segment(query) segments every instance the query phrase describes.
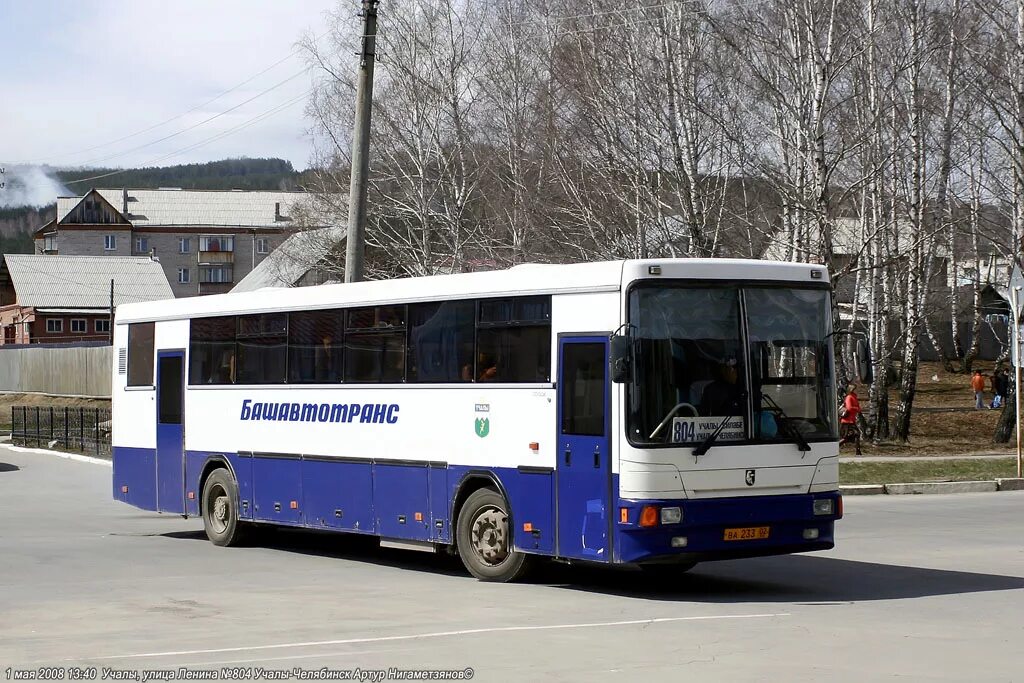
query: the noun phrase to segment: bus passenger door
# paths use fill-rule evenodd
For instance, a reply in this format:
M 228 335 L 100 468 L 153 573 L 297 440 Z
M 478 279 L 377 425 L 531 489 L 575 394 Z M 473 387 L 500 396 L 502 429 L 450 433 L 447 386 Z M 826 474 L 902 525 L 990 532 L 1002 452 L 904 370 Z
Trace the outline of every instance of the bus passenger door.
M 157 406 L 156 445 L 157 511 L 184 514 L 185 509 L 184 492 L 184 440 L 183 423 L 184 401 L 184 351 L 158 351 L 156 396 Z
M 562 557 L 606 561 L 610 559 L 609 536 L 611 473 L 609 445 L 608 339 L 602 336 L 559 337 L 557 467 L 557 555 Z

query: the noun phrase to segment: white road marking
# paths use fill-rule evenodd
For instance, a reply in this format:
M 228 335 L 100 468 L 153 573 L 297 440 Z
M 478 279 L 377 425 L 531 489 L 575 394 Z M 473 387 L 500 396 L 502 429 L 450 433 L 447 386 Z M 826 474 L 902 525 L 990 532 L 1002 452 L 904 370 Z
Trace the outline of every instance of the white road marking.
M 5 445 L 7 449 L 17 452 L 54 455 L 55 456 L 67 459 L 112 467 L 112 461 L 83 455 L 55 451 L 44 449 L 30 448 Z
M 658 618 L 604 622 L 483 628 L 404 635 L 273 644 L 252 646 L 130 654 L 87 658 L 82 658 L 88 661 L 97 661 L 195 655 L 305 647 L 413 640 L 482 634 L 511 632 L 593 628 L 635 625 L 647 625 L 676 622 L 692 621 L 786 617 L 790 613 L 764 613 L 760 614 L 718 615 Z

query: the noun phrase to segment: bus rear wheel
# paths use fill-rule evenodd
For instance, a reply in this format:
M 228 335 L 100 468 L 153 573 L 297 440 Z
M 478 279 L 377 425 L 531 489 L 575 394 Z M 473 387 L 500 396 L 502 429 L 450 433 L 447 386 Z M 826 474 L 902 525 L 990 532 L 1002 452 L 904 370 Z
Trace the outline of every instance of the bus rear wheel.
M 237 503 L 238 499 L 238 487 L 233 477 L 228 470 L 221 468 L 213 471 L 204 484 L 202 498 L 202 515 L 206 534 L 211 542 L 219 546 L 233 546 L 241 543 L 243 528 L 238 519 Z
M 457 549 L 463 564 L 473 576 L 483 581 L 508 582 L 521 578 L 528 568 L 528 555 L 512 549 L 512 540 L 507 503 L 502 495 L 493 489 L 485 488 L 472 493 L 461 508 L 457 522 Z

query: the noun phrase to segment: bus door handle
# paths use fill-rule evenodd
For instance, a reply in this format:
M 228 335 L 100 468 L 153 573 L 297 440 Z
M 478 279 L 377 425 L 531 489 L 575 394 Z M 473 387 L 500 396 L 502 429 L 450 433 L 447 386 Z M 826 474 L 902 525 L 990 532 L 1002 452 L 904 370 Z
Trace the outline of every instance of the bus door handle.
M 594 455 L 594 459 L 593 464 L 594 468 L 600 468 L 600 452 L 599 448 L 595 448 Z
M 570 449 L 566 449 L 564 453 L 564 457 L 565 463 L 567 466 L 571 465 L 571 451 Z

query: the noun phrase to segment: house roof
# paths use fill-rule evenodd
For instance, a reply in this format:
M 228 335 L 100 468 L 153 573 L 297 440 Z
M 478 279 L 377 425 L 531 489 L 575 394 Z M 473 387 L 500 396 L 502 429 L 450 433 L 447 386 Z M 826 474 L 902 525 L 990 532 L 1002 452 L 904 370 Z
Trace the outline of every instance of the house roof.
M 290 236 L 239 282 L 232 288 L 231 292 L 246 292 L 268 287 L 292 287 L 310 270 L 319 266 L 324 257 L 345 237 L 346 229 L 338 227 L 331 227 L 301 231 Z
M 164 189 L 129 189 L 118 188 L 94 190 L 122 214 L 125 206 L 124 193 L 128 195 L 128 213 L 125 217 L 136 227 L 155 226 L 227 226 L 287 228 L 290 224 L 294 207 L 309 196 L 303 192 L 232 191 Z M 57 198 L 57 223 L 61 222 L 84 198 L 83 196 Z
M 147 257 L 81 256 L 5 254 L 0 265 L 0 283 L 8 280 L 15 290 L 17 304 L 21 306 L 56 308 L 108 308 L 110 301 L 110 281 L 114 279 L 114 305 L 174 298 L 173 293 L 160 263 Z

